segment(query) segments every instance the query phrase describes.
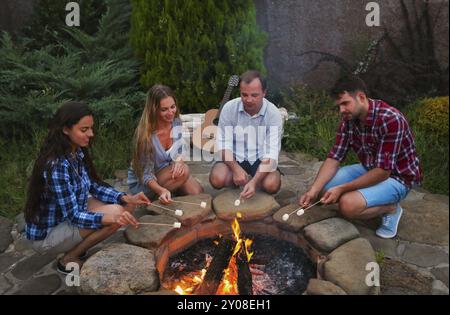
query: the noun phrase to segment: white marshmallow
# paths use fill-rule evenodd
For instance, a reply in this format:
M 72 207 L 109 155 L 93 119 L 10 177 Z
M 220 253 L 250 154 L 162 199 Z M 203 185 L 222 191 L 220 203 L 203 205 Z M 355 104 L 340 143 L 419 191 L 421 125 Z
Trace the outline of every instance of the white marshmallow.
M 178 209 L 175 211 L 175 215 L 178 216 L 182 216 L 183 215 L 183 211 Z
M 296 214 L 298 215 L 296 216 L 301 216 L 305 213 L 304 209 L 299 209 Z
M 175 222 L 173 225 L 174 228 L 181 228 L 181 223 L 179 222 Z
M 206 202 L 201 202 L 200 204 L 201 208 L 206 208 L 207 204 Z
M 235 200 L 234 204 L 235 206 L 239 206 L 240 204 L 240 200 L 238 199 L 236 200 Z
M 282 216 L 282 220 L 284 221 L 288 221 L 289 217 L 290 217 L 289 214 L 285 214 Z

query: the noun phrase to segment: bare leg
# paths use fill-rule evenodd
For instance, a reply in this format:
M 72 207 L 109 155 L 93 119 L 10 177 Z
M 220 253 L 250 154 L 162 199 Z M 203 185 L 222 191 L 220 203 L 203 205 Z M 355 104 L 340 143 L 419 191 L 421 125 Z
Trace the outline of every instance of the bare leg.
M 184 166 L 185 168 L 184 173 L 182 176 L 172 179 L 171 169 L 171 165 L 164 168 L 156 174 L 159 185 L 163 187 L 172 192 L 174 192 L 179 189 L 182 185 L 186 183 L 190 176 L 189 172 L 189 168 L 185 164 Z
M 190 176 L 188 180 L 178 189 L 178 193 L 182 195 L 197 195 L 203 193 L 203 189 L 199 182 L 191 176 Z
M 281 186 L 281 175 L 280 173 L 277 169 L 276 171 L 269 173 L 263 180 L 260 186 L 262 190 L 270 194 L 274 194 L 278 192 Z
M 217 189 L 222 189 L 220 188 L 234 186 L 233 179 L 232 171 L 230 169 L 225 163 L 216 163 L 210 173 L 210 175 L 209 179 L 212 186 Z
M 113 225 L 106 226 L 98 230 L 88 229 L 79 229 L 80 236 L 84 239 L 80 243 L 67 252 L 61 260 L 61 264 L 65 265 L 69 262 L 77 262 L 81 266 L 82 262 L 80 261 L 78 257 L 89 249 L 102 241 L 106 239 L 113 234 L 120 228 L 120 224 L 111 224 Z M 124 212 L 125 208 L 119 205 L 111 204 L 105 204 L 91 197 L 88 201 L 88 210 L 92 212 L 97 212 L 115 214 L 120 214 Z
M 368 208 L 367 209 L 366 201 L 360 192 L 354 191 L 342 195 L 339 201 L 339 208 L 341 213 L 346 217 L 352 219 L 358 219 L 365 220 L 377 217 L 383 214 L 387 213 L 391 213 L 395 212 L 396 208 L 395 204 L 386 205 Z

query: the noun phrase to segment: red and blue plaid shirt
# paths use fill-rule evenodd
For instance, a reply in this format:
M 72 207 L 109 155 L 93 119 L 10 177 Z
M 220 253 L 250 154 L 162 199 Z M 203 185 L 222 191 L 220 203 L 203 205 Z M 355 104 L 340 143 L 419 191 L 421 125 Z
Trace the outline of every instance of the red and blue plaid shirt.
M 414 136 L 405 118 L 401 112 L 382 101 L 369 99 L 369 108 L 367 117 L 363 126 L 360 125 L 358 120 L 343 120 L 340 125 L 336 138 L 335 144 L 328 156 L 340 162 L 344 160 L 349 148 L 352 148 L 356 153 L 363 166 L 368 170 L 378 168 L 391 171 L 391 177 L 402 183 L 410 188 L 421 183 L 422 179 L 422 174 L 419 163 L 419 159 L 417 155 L 414 140 Z
M 97 199 L 103 202 L 113 204 L 121 204 L 121 197 L 126 194 L 109 187 L 100 185 L 89 177 L 83 158 L 83 153 L 80 148 L 75 154 L 69 157 L 62 157 L 52 162 L 52 168 L 51 172 L 44 172 L 43 176 L 47 184 L 45 192 L 41 198 L 41 202 L 40 206 L 42 215 L 39 218 L 39 224 L 26 223 L 26 235 L 29 240 L 44 240 L 49 230 L 64 221 L 68 221 L 72 225 L 76 226 L 83 229 L 98 229 L 102 227 L 102 222 L 103 213 L 91 212 L 87 211 L 87 203 L 89 193 Z

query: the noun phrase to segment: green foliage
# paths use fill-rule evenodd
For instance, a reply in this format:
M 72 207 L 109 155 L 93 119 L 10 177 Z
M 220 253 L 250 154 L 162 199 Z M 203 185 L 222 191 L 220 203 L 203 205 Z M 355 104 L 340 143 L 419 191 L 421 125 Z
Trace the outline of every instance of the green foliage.
M 384 263 L 386 256 L 385 258 L 385 254 L 383 250 L 379 250 L 375 252 L 375 256 L 376 262 L 380 267 L 382 267 Z
M 111 0 L 106 2 L 109 7 L 100 20 L 98 31 L 92 36 L 78 29 L 64 29 L 64 33 L 71 39 L 57 38 L 58 44 L 50 44 L 39 49 L 32 49 L 26 46 L 26 41 L 14 42 L 8 34 L 4 33 L 0 40 L 0 134 L 4 137 L 13 137 L 19 135 L 29 136 L 31 131 L 43 127 L 58 107 L 67 100 L 83 100 L 92 106 L 101 125 L 125 129 L 130 128 L 127 124 L 133 123 L 138 114 L 139 108 L 145 98 L 138 84 L 138 62 L 134 59 L 131 48 L 127 44 L 128 19 L 131 13 L 131 8 L 127 0 Z
M 405 109 L 406 115 L 415 135 L 415 141 L 424 174 L 423 188 L 435 193 L 449 194 L 449 180 L 448 176 L 449 172 L 449 119 L 448 115 L 449 109 L 449 97 L 440 97 L 438 98 L 428 98 L 420 100 L 412 104 Z
M 166 84 L 175 90 L 183 111 L 201 111 L 217 106 L 231 74 L 239 74 L 248 69 L 257 69 L 265 73 L 263 62 L 263 51 L 266 41 L 266 35 L 259 31 L 256 22 L 256 10 L 252 0 L 232 1 L 194 0 L 190 1 L 178 0 L 132 0 L 132 26 L 130 36 L 130 41 L 136 54 L 143 62 L 141 82 L 144 86 L 149 87 L 156 83 Z
M 52 0 L 38 0 L 34 5 L 33 15 L 30 22 L 23 30 L 21 34 L 29 39 L 28 46 L 36 49 L 46 45 L 55 43 L 56 39 L 62 36 L 68 39 L 65 35 L 64 29 L 66 24 L 65 21 L 66 16 L 69 12 L 65 10 L 66 4 L 70 1 Z M 91 35 L 95 33 L 99 24 L 99 20 L 106 10 L 106 0 L 77 0 L 80 7 L 80 24 L 79 29 L 84 32 Z

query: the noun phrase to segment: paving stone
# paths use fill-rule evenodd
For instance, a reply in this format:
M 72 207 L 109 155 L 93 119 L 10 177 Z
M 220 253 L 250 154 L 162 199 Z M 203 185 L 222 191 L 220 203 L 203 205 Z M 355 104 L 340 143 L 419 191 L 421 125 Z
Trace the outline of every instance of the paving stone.
M 199 194 L 171 198 L 175 201 L 170 204 L 164 205 L 157 201 L 147 207 L 147 209 L 175 218 L 177 221 L 181 222 L 183 226 L 192 226 L 200 222 L 209 215 L 212 211 L 212 196 L 205 194 Z M 183 216 L 176 216 L 175 213 L 176 210 L 183 210 Z M 202 202 L 206 203 L 205 209 L 200 206 Z M 161 206 L 172 211 L 167 210 L 159 208 L 158 206 Z M 184 202 L 189 204 L 182 203 Z
M 435 279 L 442 281 L 448 288 L 449 284 L 449 267 L 448 265 L 446 266 L 433 268 L 431 271 L 431 273 L 437 278 Z
M 307 226 L 304 230 L 304 235 L 312 244 L 317 249 L 327 252 L 331 252 L 339 246 L 355 238 L 359 237 L 359 233 L 355 226 L 343 219 L 339 218 L 331 218 Z
M 12 294 L 17 295 L 49 295 L 56 291 L 61 285 L 61 280 L 59 276 L 55 274 L 51 275 L 48 275 L 35 278 L 32 278 L 28 280 L 21 286 L 19 290 L 16 291 Z
M 17 232 L 22 233 L 25 231 L 26 221 L 25 223 L 24 213 L 22 212 L 15 217 L 15 220 L 14 220 L 17 225 Z
M 381 266 L 381 280 L 382 292 L 386 291 L 385 288 L 401 288 L 415 293 L 416 294 L 431 294 L 433 278 L 420 272 L 403 262 L 391 259 L 385 259 Z
M 423 200 L 426 193 L 418 191 L 419 190 L 413 189 L 408 193 L 408 194 L 404 201 L 409 202 L 413 202 L 421 200 Z
M 34 274 L 40 270 L 45 266 L 51 262 L 54 261 L 58 254 L 48 254 L 42 255 L 37 253 L 32 256 L 18 263 L 12 271 L 13 276 L 20 280 L 25 280 L 29 278 Z
M 282 174 L 287 175 L 300 175 L 304 173 L 304 171 L 303 169 L 299 167 L 294 165 L 295 166 L 280 166 L 279 168 L 282 173 Z
M 448 207 L 449 203 L 449 196 L 445 195 L 435 194 L 426 193 L 424 197 L 424 200 L 429 201 L 431 201 L 443 203 L 447 205 Z
M 347 295 L 347 294 L 343 289 L 328 281 L 321 280 L 315 279 L 310 279 L 308 283 L 308 286 L 306 290 L 308 296 L 309 295 Z
M 396 249 L 400 246 L 398 240 L 392 239 L 384 239 L 377 236 L 374 231 L 368 228 L 361 226 L 356 225 L 361 237 L 367 239 L 371 244 L 373 248 L 376 252 L 382 252 L 385 257 L 394 258 L 400 257 Z
M 449 242 L 449 205 L 441 202 L 422 200 L 412 202 L 402 202 L 402 207 L 404 208 L 404 212 L 399 224 L 398 233 L 400 239 L 412 242 L 435 245 L 441 245 L 448 246 Z
M 449 290 L 448 288 L 442 281 L 438 280 L 434 280 L 432 284 L 432 295 L 449 295 Z
M 0 274 L 0 295 L 1 295 L 8 291 L 12 286 L 12 285 L 5 276 L 4 276 Z
M 366 278 L 368 274 L 366 267 L 368 263 L 375 262 L 375 254 L 369 242 L 365 239 L 361 238 L 357 238 L 346 243 L 336 249 L 328 255 L 328 259 L 324 264 L 323 269 L 324 279 L 337 285 L 343 289 L 347 294 L 356 295 L 366 295 L 371 294 L 373 289 L 366 284 Z
M 16 252 L 7 252 L 9 253 L 4 253 L 0 254 L 0 273 L 4 273 L 15 264 L 21 260 L 24 256 L 20 253 Z
M 284 214 L 288 214 L 295 210 L 299 208 L 298 204 L 291 204 L 284 207 L 277 211 L 273 216 L 276 223 L 278 225 L 282 228 L 294 232 L 299 232 L 303 228 L 308 225 L 336 216 L 337 214 L 335 206 L 316 206 L 306 211 L 303 215 L 299 217 L 294 213 L 289 217 L 288 221 L 284 221 L 282 218 Z
M 13 241 L 11 234 L 11 230 L 13 225 L 12 221 L 6 218 L 2 217 L 0 217 L 0 253 L 3 253 L 9 246 Z
M 240 198 L 240 194 L 241 190 L 235 189 L 231 189 L 222 193 L 213 199 L 213 209 L 219 219 L 231 221 L 235 219 L 238 212 L 242 214 L 240 221 L 252 221 L 262 219 L 273 214 L 280 207 L 272 195 L 259 191 L 250 199 L 241 199 L 239 207 L 234 205 L 235 201 Z
M 171 232 L 177 230 L 173 226 L 172 227 L 173 223 L 178 221 L 172 217 L 164 215 L 160 215 L 152 216 L 148 215 L 140 218 L 139 221 L 146 223 L 168 224 L 172 226 L 145 225 L 140 225 L 137 229 L 131 226 L 127 227 L 125 232 L 125 236 L 129 243 L 149 249 L 153 249 L 159 247 L 165 238 Z
M 409 263 L 423 267 L 431 267 L 436 266 L 442 263 L 449 263 L 449 257 L 447 253 L 435 247 L 419 244 L 406 244 L 405 251 L 401 259 Z
M 275 199 L 281 207 L 283 207 L 296 202 L 297 196 L 296 192 L 293 191 L 288 189 L 282 188 L 274 197 Z

